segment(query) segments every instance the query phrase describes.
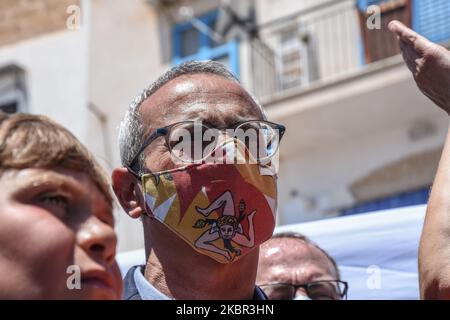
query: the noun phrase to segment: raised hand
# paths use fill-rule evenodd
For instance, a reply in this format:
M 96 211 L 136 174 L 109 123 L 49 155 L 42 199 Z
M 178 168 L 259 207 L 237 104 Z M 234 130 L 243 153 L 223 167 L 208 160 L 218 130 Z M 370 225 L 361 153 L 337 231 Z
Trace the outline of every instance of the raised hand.
M 424 37 L 407 27 L 400 22 L 393 20 L 388 26 L 389 30 L 396 34 L 398 38 L 403 57 L 408 67 L 412 73 L 419 89 L 438 106 L 450 115 L 450 51 L 443 47 L 428 40 Z

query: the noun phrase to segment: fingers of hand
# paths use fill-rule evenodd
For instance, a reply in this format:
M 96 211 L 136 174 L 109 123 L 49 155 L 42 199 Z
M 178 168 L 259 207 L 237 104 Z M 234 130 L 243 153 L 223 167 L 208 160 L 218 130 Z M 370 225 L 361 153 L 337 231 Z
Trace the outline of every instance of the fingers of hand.
M 389 23 L 388 27 L 390 31 L 396 34 L 399 38 L 401 40 L 406 44 L 411 47 L 420 54 L 423 54 L 429 47 L 433 45 L 432 43 L 425 38 L 406 26 L 402 23 L 398 21 L 393 21 Z
M 415 75 L 418 70 L 417 71 L 418 65 L 418 63 L 421 58 L 421 56 L 412 48 L 407 44 L 406 44 L 401 40 L 399 41 L 402 52 L 403 58 L 409 70 Z

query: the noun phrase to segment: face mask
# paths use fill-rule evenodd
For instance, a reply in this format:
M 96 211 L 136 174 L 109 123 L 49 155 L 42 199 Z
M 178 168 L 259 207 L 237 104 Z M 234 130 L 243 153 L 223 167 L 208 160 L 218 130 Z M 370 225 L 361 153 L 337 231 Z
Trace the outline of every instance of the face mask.
M 223 160 L 222 163 L 211 163 L 191 164 L 182 168 L 143 175 L 142 180 L 147 213 L 162 223 L 190 245 L 193 249 L 222 263 L 234 262 L 271 237 L 275 226 L 275 217 L 277 205 L 276 175 L 270 167 L 251 162 L 243 163 L 237 161 L 233 164 L 227 164 Z M 246 149 L 234 141 L 226 143 L 221 147 L 225 150 L 231 145 L 235 146 L 236 159 L 242 159 L 246 153 Z M 224 151 L 224 157 L 228 157 L 231 153 Z

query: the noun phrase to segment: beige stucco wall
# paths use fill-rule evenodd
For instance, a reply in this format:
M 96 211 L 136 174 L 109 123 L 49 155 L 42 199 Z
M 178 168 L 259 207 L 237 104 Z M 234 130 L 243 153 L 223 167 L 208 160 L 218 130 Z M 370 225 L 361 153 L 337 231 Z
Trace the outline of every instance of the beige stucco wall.
M 87 39 L 86 35 L 87 29 L 83 26 L 78 30 L 71 31 L 66 28 L 66 20 L 69 16 L 66 5 L 56 4 L 52 1 L 43 1 L 47 3 L 54 3 L 54 8 L 48 13 L 50 17 L 47 26 L 41 26 L 37 30 L 33 30 L 34 26 L 28 24 L 24 30 L 7 39 L 3 39 L 3 45 L 0 45 L 0 68 L 10 65 L 16 65 L 24 71 L 27 96 L 27 112 L 46 114 L 70 129 L 76 136 L 86 143 L 88 139 L 86 134 L 87 104 Z M 21 11 L 26 10 L 15 2 L 14 7 L 15 16 L 19 17 L 19 21 L 10 21 L 13 25 L 20 24 L 20 17 L 28 11 Z M 38 5 L 36 9 L 37 23 L 41 21 L 43 13 Z M 64 4 L 70 4 L 79 1 L 65 1 Z M 9 31 L 9 26 L 4 28 Z M 23 13 L 17 13 L 17 10 Z

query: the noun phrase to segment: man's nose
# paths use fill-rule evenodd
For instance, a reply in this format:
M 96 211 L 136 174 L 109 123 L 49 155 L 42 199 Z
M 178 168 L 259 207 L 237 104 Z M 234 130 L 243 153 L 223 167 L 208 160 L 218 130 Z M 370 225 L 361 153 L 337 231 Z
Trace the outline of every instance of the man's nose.
M 117 242 L 117 238 L 113 228 L 109 225 L 103 222 L 96 217 L 92 217 L 84 223 L 83 226 L 77 235 L 77 241 L 82 248 L 89 255 L 96 260 L 101 260 L 110 265 L 115 262 L 115 254 Z

